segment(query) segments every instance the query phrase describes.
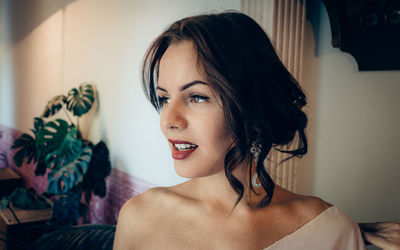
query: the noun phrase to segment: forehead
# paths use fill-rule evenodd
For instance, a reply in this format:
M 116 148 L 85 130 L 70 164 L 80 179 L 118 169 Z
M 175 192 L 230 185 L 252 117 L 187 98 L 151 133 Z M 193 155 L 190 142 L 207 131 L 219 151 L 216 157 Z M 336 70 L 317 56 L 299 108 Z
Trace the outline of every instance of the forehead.
M 167 49 L 160 61 L 159 70 L 159 76 L 158 81 L 160 86 L 169 85 L 173 85 L 177 84 L 180 85 L 185 84 L 194 80 L 204 80 L 204 78 L 199 71 L 197 65 L 197 57 L 193 43 L 190 41 L 182 41 L 177 43 L 171 44 Z

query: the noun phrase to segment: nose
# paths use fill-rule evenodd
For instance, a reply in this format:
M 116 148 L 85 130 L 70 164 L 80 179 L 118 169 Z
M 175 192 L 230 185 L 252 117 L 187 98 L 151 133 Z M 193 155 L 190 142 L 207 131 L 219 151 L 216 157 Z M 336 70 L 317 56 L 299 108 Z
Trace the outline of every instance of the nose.
M 171 101 L 169 104 L 164 107 L 161 113 L 160 120 L 160 124 L 161 128 L 163 131 L 176 130 L 178 131 L 186 128 L 187 126 L 187 120 L 185 114 L 185 110 L 183 104 L 176 102 Z

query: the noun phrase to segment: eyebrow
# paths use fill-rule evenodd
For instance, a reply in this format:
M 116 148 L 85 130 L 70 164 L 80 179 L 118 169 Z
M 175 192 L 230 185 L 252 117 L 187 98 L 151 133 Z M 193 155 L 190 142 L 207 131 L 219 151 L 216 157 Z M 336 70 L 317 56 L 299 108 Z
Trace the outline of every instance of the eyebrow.
M 190 82 L 186 84 L 180 88 L 180 91 L 182 91 L 191 87 L 195 85 L 200 84 L 208 85 L 207 83 L 199 80 L 195 80 L 195 81 Z M 158 86 L 157 85 L 156 89 L 163 91 L 167 93 L 169 92 L 165 89 Z

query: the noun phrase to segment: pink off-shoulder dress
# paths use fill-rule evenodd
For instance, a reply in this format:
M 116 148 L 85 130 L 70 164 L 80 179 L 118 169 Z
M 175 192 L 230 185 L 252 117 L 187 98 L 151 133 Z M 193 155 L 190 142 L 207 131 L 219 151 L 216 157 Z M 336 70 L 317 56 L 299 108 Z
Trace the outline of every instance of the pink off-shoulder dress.
M 344 212 L 340 208 L 335 206 L 331 206 L 316 217 L 297 230 L 264 249 L 265 250 L 281 250 L 285 249 L 306 250 L 357 250 L 366 249 L 359 228 L 355 222 Z

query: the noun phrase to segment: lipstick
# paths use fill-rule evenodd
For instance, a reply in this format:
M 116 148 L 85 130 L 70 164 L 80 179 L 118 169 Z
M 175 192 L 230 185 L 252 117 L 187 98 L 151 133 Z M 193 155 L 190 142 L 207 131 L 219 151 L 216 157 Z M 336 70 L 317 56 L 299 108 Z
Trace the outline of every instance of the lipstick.
M 190 142 L 180 140 L 176 140 L 168 139 L 168 140 L 172 145 L 172 157 L 176 160 L 182 160 L 186 158 L 194 151 L 198 148 L 198 146 Z M 186 149 L 188 150 L 178 150 L 176 146 L 173 144 L 187 144 L 194 145 L 197 147 Z

